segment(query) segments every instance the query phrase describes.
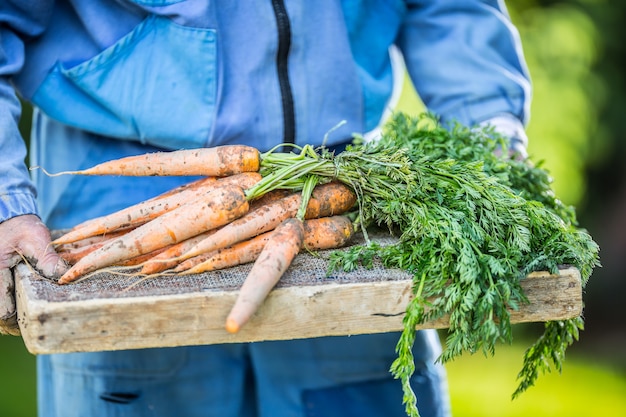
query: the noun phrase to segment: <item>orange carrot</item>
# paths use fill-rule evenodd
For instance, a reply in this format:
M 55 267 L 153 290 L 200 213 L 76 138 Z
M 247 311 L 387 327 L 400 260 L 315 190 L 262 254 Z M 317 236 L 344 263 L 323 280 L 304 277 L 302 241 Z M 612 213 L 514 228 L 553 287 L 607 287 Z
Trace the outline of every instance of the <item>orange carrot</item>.
M 304 222 L 304 236 L 303 247 L 308 250 L 312 251 L 319 250 L 334 249 L 342 247 L 347 244 L 353 235 L 354 229 L 352 222 L 347 216 L 338 215 L 337 216 L 323 217 L 315 219 L 309 219 Z
M 262 179 L 259 173 L 244 173 L 222 178 L 216 181 L 212 177 L 191 187 L 186 187 L 180 192 L 156 199 L 147 200 L 107 215 L 86 221 L 76 226 L 59 238 L 55 239 L 52 243 L 56 245 L 70 243 L 75 241 L 129 227 L 136 227 L 149 221 L 188 202 L 198 198 L 217 187 L 227 186 L 231 184 L 239 184 L 247 188 Z
M 144 254 L 113 264 L 115 266 L 137 266 L 143 263 L 147 260 L 159 255 L 161 253 L 171 247 L 172 245 L 157 249 L 151 252 Z
M 276 189 L 268 192 L 260 197 L 249 201 L 250 203 L 250 210 L 253 210 L 259 207 L 270 203 L 276 201 L 289 195 L 294 192 L 289 190 L 283 189 Z
M 99 240 L 93 241 L 93 243 L 75 248 L 61 251 L 57 251 L 60 257 L 65 260 L 68 264 L 72 265 L 79 261 L 82 258 L 92 252 L 104 246 L 134 229 L 130 228 L 114 232 L 109 234 L 96 236 L 102 238 Z
M 256 260 L 260 254 L 273 231 L 269 231 L 247 240 L 228 247 L 194 257 L 180 263 L 173 271 L 182 274 L 193 274 L 218 270 L 227 268 L 252 262 Z
M 306 209 L 305 219 L 324 217 L 345 213 L 355 205 L 356 201 L 356 195 L 349 187 L 342 183 L 338 182 L 332 182 L 325 184 L 316 186 L 313 190 L 311 198 Z
M 193 274 L 223 269 L 251 262 L 257 259 L 272 233 L 270 230 L 251 239 L 236 244 L 229 247 L 193 257 L 181 263 L 172 271 L 183 274 Z M 351 220 L 344 216 L 333 216 L 307 220 L 304 223 L 304 232 L 303 247 L 310 251 L 340 248 L 346 244 L 352 236 L 354 231 Z
M 66 171 L 48 175 L 54 176 L 70 174 L 77 175 L 108 175 L 131 176 L 227 176 L 243 172 L 255 172 L 259 170 L 260 162 L 260 155 L 258 150 L 252 147 L 243 145 L 226 145 L 209 148 L 204 148 L 151 153 L 134 156 L 126 157 L 102 163 L 87 169 L 74 171 Z
M 139 274 L 149 275 L 166 270 L 175 266 L 179 263 L 177 258 L 216 231 L 214 230 L 210 230 L 180 242 L 172 246 L 167 250 L 147 260 L 143 263 Z
M 101 241 L 77 250 L 60 252 L 58 255 L 70 265 L 74 265 L 84 257 L 98 249 L 113 241 L 116 238 L 110 238 L 110 239 Z M 144 262 L 157 256 L 164 251 L 172 246 L 172 245 L 155 250 L 146 254 L 137 256 L 122 262 L 113 264 L 114 265 L 121 265 L 128 266 L 132 265 L 136 266 Z
M 133 229 L 131 228 L 123 228 L 117 230 L 113 232 L 92 236 L 72 242 L 56 245 L 55 249 L 57 253 L 66 252 L 74 252 L 79 251 L 86 248 L 90 246 L 113 238 L 124 234 Z
M 225 226 L 180 256 L 178 260 L 183 260 L 218 249 L 227 247 L 257 235 L 274 229 L 285 219 L 295 216 L 301 204 L 301 193 L 296 193 L 260 207 L 237 220 Z M 325 217 L 346 212 L 355 204 L 356 198 L 355 194 L 346 185 L 336 182 L 316 186 L 308 203 L 305 218 Z
M 58 252 L 59 256 L 64 260 L 70 265 L 72 265 L 79 261 L 82 258 L 92 252 L 102 247 L 111 241 L 111 239 L 107 239 L 73 250 L 69 250 Z
M 191 189 L 195 189 L 198 187 L 202 186 L 208 182 L 215 181 L 219 178 L 210 176 L 208 177 L 204 177 L 193 181 L 188 183 L 183 184 L 172 189 L 166 191 L 146 201 L 153 201 L 176 194 L 182 191 Z
M 74 281 L 80 276 L 96 270 L 155 250 L 179 242 L 206 231 L 222 226 L 246 213 L 249 205 L 243 189 L 232 185 L 228 187 L 219 187 L 207 193 L 205 198 L 188 203 L 162 215 L 118 238 L 84 257 L 67 271 L 59 280 L 60 285 Z
M 295 217 L 286 220 L 275 229 L 242 285 L 234 305 L 227 318 L 225 326 L 228 332 L 237 333 L 256 311 L 290 265 L 302 246 L 304 230 L 303 222 Z
M 218 249 L 227 247 L 262 233 L 275 229 L 281 222 L 290 217 L 294 217 L 299 207 L 301 199 L 300 194 L 293 194 L 279 200 L 258 208 L 217 230 L 211 235 L 198 243 L 178 258 L 179 261 L 183 260 Z

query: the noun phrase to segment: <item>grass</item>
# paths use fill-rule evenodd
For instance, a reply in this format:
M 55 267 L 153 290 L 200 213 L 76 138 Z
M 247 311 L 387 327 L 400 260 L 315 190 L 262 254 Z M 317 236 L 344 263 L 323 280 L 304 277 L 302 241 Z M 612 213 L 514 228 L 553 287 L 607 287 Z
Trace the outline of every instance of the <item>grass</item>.
M 614 417 L 626 416 L 626 373 L 610 363 L 602 362 L 590 355 L 579 352 L 573 356 L 568 352 L 561 375 L 555 371 L 540 377 L 536 385 L 515 400 L 511 400 L 511 395 L 516 387 L 516 376 L 520 369 L 524 351 L 527 346 L 520 343 L 509 346 L 500 346 L 494 357 L 485 357 L 481 354 L 464 356 L 447 365 L 453 415 L 457 417 L 566 417 L 591 416 Z
M 36 361 L 34 356 L 27 352 L 21 338 L 10 336 L 0 336 L 0 416 L 23 417 L 32 417 L 36 416 L 36 381 L 35 377 Z

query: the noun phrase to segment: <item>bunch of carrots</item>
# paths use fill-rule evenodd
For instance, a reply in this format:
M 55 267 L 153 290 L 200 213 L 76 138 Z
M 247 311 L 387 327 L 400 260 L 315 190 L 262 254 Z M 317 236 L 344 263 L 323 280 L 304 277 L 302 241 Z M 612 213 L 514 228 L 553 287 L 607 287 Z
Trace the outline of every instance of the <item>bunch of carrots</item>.
M 57 282 L 65 284 L 87 277 L 105 267 L 126 266 L 138 268 L 138 275 L 153 276 L 166 273 L 191 274 L 222 269 L 246 263 L 254 263 L 242 286 L 237 299 L 226 321 L 226 330 L 234 334 L 249 320 L 301 250 L 322 250 L 344 246 L 353 235 L 354 225 L 347 214 L 356 205 L 356 195 L 351 188 L 340 182 L 314 176 L 285 178 L 279 182 L 267 181 L 260 172 L 261 155 L 257 149 L 241 145 L 227 145 L 211 148 L 152 153 L 109 161 L 84 170 L 50 174 L 150 176 L 159 175 L 187 175 L 201 178 L 150 199 L 108 215 L 88 220 L 74 227 L 52 242 L 58 253 L 72 266 Z
M 203 178 L 124 210 L 80 224 L 52 243 L 72 266 L 58 281 L 64 285 L 112 265 L 131 265 L 141 274 L 192 273 L 230 267 L 243 262 L 254 262 L 226 322 L 226 330 L 236 332 L 248 321 L 303 247 L 311 250 L 336 248 L 346 244 L 355 230 L 362 231 L 367 246 L 355 245 L 330 257 L 329 269 L 348 269 L 378 257 L 386 267 L 402 268 L 413 274 L 413 298 L 407 307 L 391 373 L 401 381 L 408 415 L 419 415 L 410 381 L 414 368 L 412 348 L 417 325 L 431 318 L 450 317 L 449 335 L 441 357 L 444 362 L 466 351 L 494 352 L 496 343 L 512 339 L 508 311 L 526 300 L 519 279 L 535 269 L 557 271 L 559 265 L 570 264 L 580 269 L 584 285 L 598 263 L 598 247 L 590 236 L 576 226 L 575 219 L 555 198 L 545 174 L 514 158 L 494 156 L 503 144 L 492 131 L 456 127 L 451 132 L 431 118 L 412 120 L 398 113 L 375 142 L 356 137 L 353 145 L 336 155 L 327 148 L 283 144 L 262 153 L 251 147 L 237 145 L 149 154 L 108 162 L 85 170 L 54 174 L 199 176 Z M 559 370 L 562 353 L 577 336 L 578 323 L 548 322 L 544 334 L 526 356 L 519 391 L 533 384 L 539 369 L 544 370 L 551 360 Z M 388 228 L 398 235 L 398 243 L 383 247 L 368 240 L 367 229 L 371 225 Z M 286 146 L 293 146 L 293 152 L 276 151 Z

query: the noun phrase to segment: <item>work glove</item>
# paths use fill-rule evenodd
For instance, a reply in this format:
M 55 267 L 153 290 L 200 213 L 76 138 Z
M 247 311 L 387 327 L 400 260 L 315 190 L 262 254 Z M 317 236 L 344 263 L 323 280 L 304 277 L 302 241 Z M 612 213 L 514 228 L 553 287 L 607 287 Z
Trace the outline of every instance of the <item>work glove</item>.
M 509 139 L 509 147 L 508 151 L 509 155 L 514 157 L 519 160 L 523 160 L 528 157 L 527 150 L 528 139 L 523 125 L 521 121 L 512 115 L 508 114 L 502 114 L 489 119 L 479 124 L 480 127 L 491 127 L 498 133 Z
M 12 268 L 23 260 L 27 260 L 38 273 L 50 279 L 57 279 L 68 269 L 67 265 L 58 255 L 50 244 L 51 239 L 49 230 L 36 215 L 23 215 L 12 218 L 0 223 L 0 334 L 21 335 L 17 321 L 17 316 Z

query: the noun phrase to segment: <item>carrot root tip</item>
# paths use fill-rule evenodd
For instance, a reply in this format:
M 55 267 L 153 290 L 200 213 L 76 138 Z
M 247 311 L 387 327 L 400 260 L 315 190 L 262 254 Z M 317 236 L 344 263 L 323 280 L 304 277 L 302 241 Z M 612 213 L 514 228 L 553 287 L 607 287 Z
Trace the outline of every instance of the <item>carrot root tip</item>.
M 46 176 L 50 177 L 54 177 L 71 174 L 75 174 L 77 172 L 75 171 L 64 171 L 55 173 L 51 173 L 49 172 L 44 168 L 40 166 L 32 166 L 28 169 L 31 171 L 37 170 L 41 170 Z
M 232 318 L 228 318 L 226 321 L 225 327 L 228 333 L 234 334 L 237 333 L 240 329 L 241 326 L 239 324 L 236 320 Z

